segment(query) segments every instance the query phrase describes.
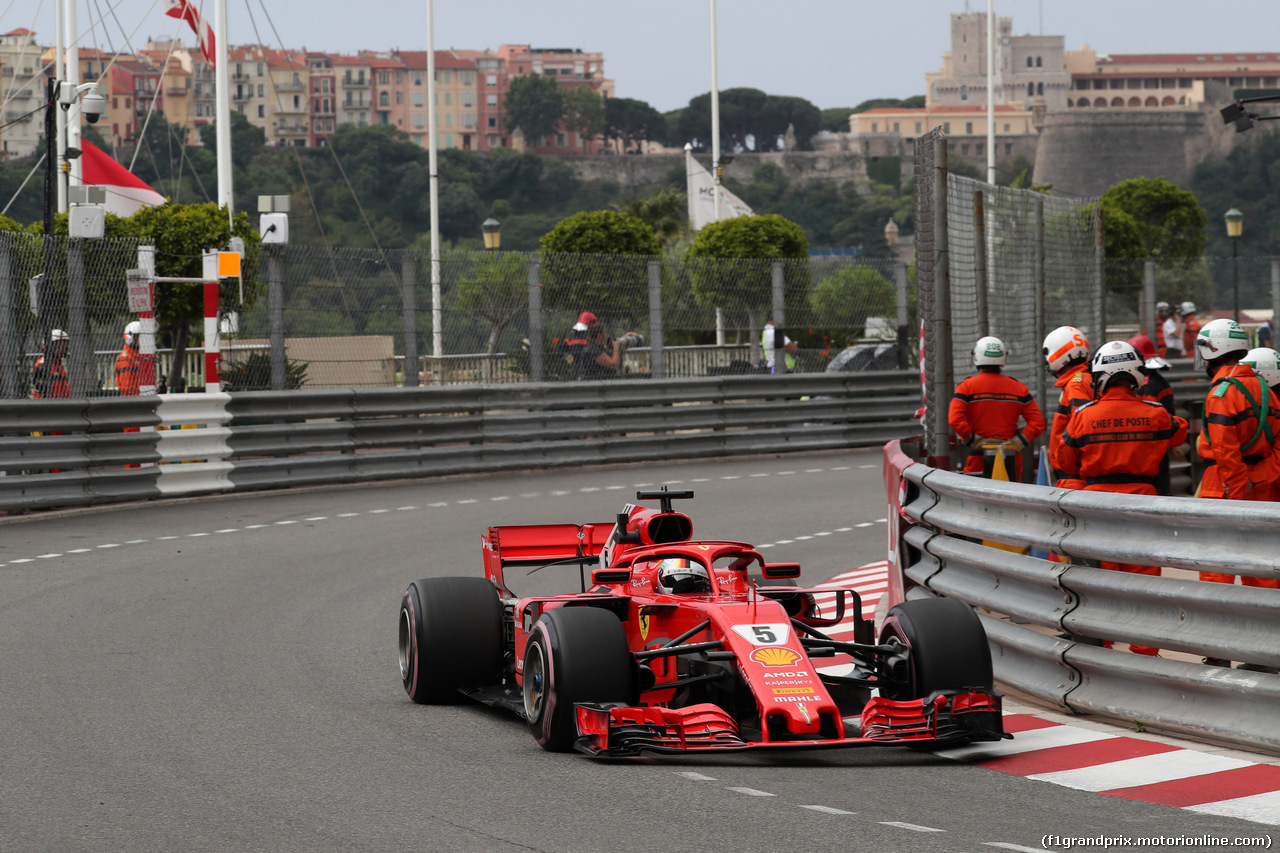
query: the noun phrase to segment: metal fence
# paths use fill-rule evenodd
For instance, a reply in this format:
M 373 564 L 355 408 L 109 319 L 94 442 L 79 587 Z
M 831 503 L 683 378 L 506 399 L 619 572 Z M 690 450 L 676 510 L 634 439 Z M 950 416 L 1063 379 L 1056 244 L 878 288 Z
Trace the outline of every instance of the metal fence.
M 914 307 L 904 263 L 840 255 L 786 260 L 690 260 L 656 257 L 445 252 L 435 286 L 428 254 L 413 250 L 360 250 L 291 245 L 261 252 L 251 288 L 223 282 L 221 305 L 223 384 L 229 390 L 272 389 L 274 359 L 280 388 L 323 388 L 569 380 L 573 376 L 561 344 L 582 311 L 594 312 L 610 336 L 636 333 L 624 355 L 625 376 L 655 378 L 761 372 L 765 359 L 760 343 L 763 324 L 769 315 L 800 346 L 794 371 L 885 369 L 907 366 Z M 13 331 L 3 354 L 3 397 L 27 397 L 31 367 L 54 327 L 70 332 L 80 395 L 114 394 L 112 366 L 124 325 L 136 317 L 128 311 L 125 270 L 141 266 L 134 241 L 78 241 L 0 234 L 0 317 Z M 174 309 L 188 295 L 157 291 L 161 387 L 199 387 L 201 375 L 183 370 L 182 351 L 203 346 L 199 312 L 183 314 Z M 51 272 L 35 303 L 28 280 L 48 267 Z M 76 301 L 76 257 L 83 265 L 84 299 Z
M 958 375 L 968 370 L 973 342 L 987 334 L 999 336 L 1011 351 L 1006 372 L 1029 384 L 1043 409 L 1049 400 L 1045 372 L 1041 369 L 1040 346 L 1046 331 L 1063 324 L 1077 325 L 1096 340 L 1104 337 L 1106 298 L 1101 216 L 1096 200 L 1055 198 L 1038 192 L 994 186 L 948 173 L 946 136 L 940 128 L 915 140 L 916 250 L 918 301 L 925 332 L 925 381 L 930 405 L 925 434 L 932 456 L 946 455 L 946 407 Z

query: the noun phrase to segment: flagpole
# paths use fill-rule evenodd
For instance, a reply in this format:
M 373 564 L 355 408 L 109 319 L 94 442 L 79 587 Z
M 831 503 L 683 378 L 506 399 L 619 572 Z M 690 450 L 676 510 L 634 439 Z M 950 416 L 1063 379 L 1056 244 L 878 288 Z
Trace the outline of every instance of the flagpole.
M 66 69 L 65 84 L 73 89 L 81 83 L 78 50 L 78 30 L 76 0 L 65 0 L 64 18 L 66 33 Z M 65 156 L 65 150 L 73 148 L 79 150 L 81 146 L 81 102 L 78 96 L 72 102 L 66 116 L 65 149 L 58 152 L 60 159 Z M 67 186 L 82 186 L 82 163 L 80 157 L 70 160 L 71 169 Z
M 995 167 L 995 121 L 994 112 L 995 28 L 994 21 L 993 0 L 988 0 L 987 9 L 987 182 L 994 185 L 996 180 Z
M 432 326 L 433 357 L 438 360 L 443 356 L 442 333 L 441 277 L 440 262 L 437 157 L 437 136 L 435 102 L 436 92 L 434 49 L 434 27 L 433 0 L 427 0 L 427 104 L 429 180 Z
M 234 201 L 232 178 L 232 163 L 229 58 L 227 0 L 215 0 L 215 111 L 216 151 L 218 190 L 218 204 L 227 208 L 229 221 L 233 221 Z
M 716 0 L 710 0 L 710 24 L 711 42 L 710 47 L 711 69 L 711 94 L 712 152 L 714 208 L 715 221 L 719 221 L 721 209 L 720 125 L 719 116 L 716 5 Z
M 55 108 L 57 128 L 56 148 L 57 162 L 47 164 L 46 168 L 54 169 L 57 196 L 56 212 L 67 212 L 67 198 L 66 181 L 60 167 L 67 144 L 67 113 L 59 108 Z M 61 81 L 65 80 L 65 26 L 63 18 L 63 4 L 55 1 L 55 65 L 54 70 L 55 80 Z

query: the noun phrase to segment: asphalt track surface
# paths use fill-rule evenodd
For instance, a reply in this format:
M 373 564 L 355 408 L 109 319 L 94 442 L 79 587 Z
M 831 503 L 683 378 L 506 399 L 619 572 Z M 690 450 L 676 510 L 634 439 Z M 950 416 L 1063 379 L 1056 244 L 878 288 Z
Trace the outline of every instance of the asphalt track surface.
M 405 482 L 149 504 L 0 521 L 0 849 L 8 851 L 736 851 L 976 851 L 1041 849 L 1041 836 L 1259 836 L 1260 825 L 1068 789 L 900 748 L 610 762 L 542 751 L 515 717 L 475 705 L 417 706 L 401 690 L 396 662 L 395 619 L 401 592 L 415 578 L 480 572 L 479 536 L 488 524 L 610 520 L 640 484 L 695 488 L 694 535 L 772 543 L 770 559 L 801 561 L 811 583 L 884 556 L 884 507 L 877 450 Z M 529 579 L 572 588 L 577 570 L 556 579 Z

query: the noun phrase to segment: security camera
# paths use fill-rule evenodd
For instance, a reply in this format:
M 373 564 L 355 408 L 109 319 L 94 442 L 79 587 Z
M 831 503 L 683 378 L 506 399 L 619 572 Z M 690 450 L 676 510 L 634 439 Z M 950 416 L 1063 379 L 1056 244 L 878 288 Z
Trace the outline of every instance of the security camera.
M 87 92 L 81 97 L 81 111 L 86 121 L 95 125 L 107 112 L 106 98 L 95 89 Z

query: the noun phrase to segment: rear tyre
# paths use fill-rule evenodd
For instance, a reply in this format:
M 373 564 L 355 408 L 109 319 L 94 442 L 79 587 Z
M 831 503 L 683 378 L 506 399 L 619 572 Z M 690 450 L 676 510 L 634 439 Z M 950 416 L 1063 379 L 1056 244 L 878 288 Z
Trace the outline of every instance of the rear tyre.
M 411 699 L 418 703 L 439 703 L 454 700 L 458 688 L 500 683 L 502 676 L 502 608 L 496 589 L 487 579 L 470 577 L 426 578 L 410 584 L 402 599 L 398 621 L 399 666 L 404 688 Z
M 522 678 L 525 713 L 532 735 L 545 750 L 558 752 L 570 749 L 578 736 L 574 704 L 582 702 L 635 704 L 638 698 L 637 669 L 620 620 L 608 611 L 590 606 L 559 607 L 546 612 L 536 622 L 526 644 Z
M 991 656 L 985 633 L 978 616 L 968 604 L 955 599 L 936 598 L 903 602 L 889 611 L 880 635 L 880 644 L 897 644 L 905 649 L 906 669 L 898 673 L 900 677 L 887 677 L 880 694 L 894 700 L 922 699 L 937 690 L 974 688 L 993 689 Z

